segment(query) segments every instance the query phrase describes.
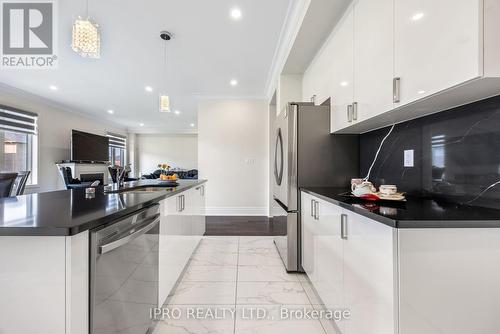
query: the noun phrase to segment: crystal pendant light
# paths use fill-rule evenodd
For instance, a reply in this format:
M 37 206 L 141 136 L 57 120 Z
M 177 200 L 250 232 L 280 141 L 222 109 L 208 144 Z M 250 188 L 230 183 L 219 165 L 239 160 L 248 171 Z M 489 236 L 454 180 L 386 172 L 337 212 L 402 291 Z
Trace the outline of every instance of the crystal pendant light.
M 71 46 L 72 50 L 78 54 L 83 57 L 94 58 L 100 58 L 100 32 L 99 27 L 96 23 L 91 21 L 88 15 L 88 0 L 87 1 L 87 20 L 79 17 L 74 22 L 72 30 L 72 42 Z
M 170 105 L 170 101 L 169 97 L 166 93 L 162 93 L 159 97 L 159 111 L 162 112 L 171 112 Z M 162 31 L 160 34 L 161 39 L 164 40 L 164 72 L 166 77 L 167 71 L 167 57 L 166 46 L 166 42 L 170 40 L 172 36 L 171 35 L 170 33 L 166 31 Z

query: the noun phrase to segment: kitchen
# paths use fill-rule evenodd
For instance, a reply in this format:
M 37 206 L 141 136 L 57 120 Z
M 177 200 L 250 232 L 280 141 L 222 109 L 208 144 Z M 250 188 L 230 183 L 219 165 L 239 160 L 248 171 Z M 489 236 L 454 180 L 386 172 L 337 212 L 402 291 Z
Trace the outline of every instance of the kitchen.
M 0 312 L 0 333 L 235 333 L 497 333 L 500 327 L 495 311 L 500 307 L 499 271 L 500 233 L 498 130 L 500 123 L 500 44 L 496 35 L 500 28 L 500 4 L 495 0 L 433 1 L 382 0 L 294 1 L 278 9 L 284 21 L 274 27 L 274 56 L 269 56 L 259 98 L 201 98 L 197 110 L 196 126 L 199 180 L 178 180 L 177 187 L 162 185 L 163 180 L 139 180 L 87 192 L 83 189 L 40 192 L 1 200 L 0 249 Z M 230 228 L 241 218 L 248 225 L 255 224 L 251 216 L 267 220 L 269 234 L 246 234 Z M 150 125 L 134 125 L 126 131 L 129 159 L 141 153 L 132 145 Z M 214 236 L 208 233 L 212 221 L 228 224 L 228 233 Z M 232 23 L 256 20 L 242 3 L 242 11 Z M 38 311 L 26 322 L 25 301 Z M 127 310 L 121 313 L 106 308 L 106 302 Z M 231 89 L 245 84 L 241 78 L 230 83 Z M 85 131 L 102 135 L 101 129 L 88 127 Z M 118 240 L 133 235 L 128 246 Z M 19 84 L 7 75 L 4 83 Z

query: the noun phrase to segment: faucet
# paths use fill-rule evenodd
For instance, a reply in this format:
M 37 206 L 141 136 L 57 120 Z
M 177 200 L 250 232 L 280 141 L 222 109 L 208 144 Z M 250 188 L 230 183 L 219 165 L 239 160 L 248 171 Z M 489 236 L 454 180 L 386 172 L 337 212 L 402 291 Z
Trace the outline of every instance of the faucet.
M 126 171 L 126 169 L 122 167 L 118 166 L 116 166 L 116 177 L 118 188 L 121 188 L 124 184 L 124 178 Z

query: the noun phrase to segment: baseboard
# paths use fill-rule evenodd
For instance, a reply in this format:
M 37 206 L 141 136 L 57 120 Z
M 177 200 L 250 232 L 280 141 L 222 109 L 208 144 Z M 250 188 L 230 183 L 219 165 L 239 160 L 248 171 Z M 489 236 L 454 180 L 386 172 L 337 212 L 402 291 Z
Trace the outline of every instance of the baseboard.
M 206 207 L 206 215 L 209 216 L 268 216 L 269 212 L 267 207 Z

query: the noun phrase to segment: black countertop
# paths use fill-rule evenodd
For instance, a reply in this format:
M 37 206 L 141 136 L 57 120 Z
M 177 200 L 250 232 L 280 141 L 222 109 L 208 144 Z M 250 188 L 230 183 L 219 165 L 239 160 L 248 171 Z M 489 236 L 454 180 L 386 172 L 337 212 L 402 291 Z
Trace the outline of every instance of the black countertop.
M 338 195 L 349 191 L 344 188 L 322 187 L 306 187 L 301 190 L 346 209 L 394 228 L 500 228 L 500 210 L 451 203 L 429 198 L 408 197 L 406 202 L 393 202 L 389 201 L 377 202 L 370 202 L 362 199 L 342 197 Z
M 105 193 L 102 187 L 97 188 L 94 198 L 87 198 L 84 189 L 65 190 L 25 195 L 16 197 L 0 199 L 0 236 L 69 236 L 94 228 L 121 218 L 135 211 L 186 190 L 206 182 L 206 180 L 178 180 L 179 185 L 165 190 L 151 192 Z M 153 180 L 141 180 L 126 183 L 125 188 L 134 188 L 154 185 L 158 185 L 159 181 Z

